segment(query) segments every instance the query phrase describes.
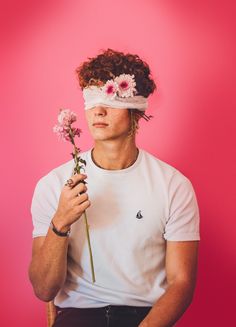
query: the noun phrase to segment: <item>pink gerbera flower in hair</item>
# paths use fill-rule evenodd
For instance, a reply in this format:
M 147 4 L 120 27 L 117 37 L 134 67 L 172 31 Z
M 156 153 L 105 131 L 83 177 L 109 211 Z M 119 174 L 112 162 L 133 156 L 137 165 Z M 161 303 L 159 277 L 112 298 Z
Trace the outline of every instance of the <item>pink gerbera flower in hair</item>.
M 105 95 L 111 99 L 112 99 L 116 96 L 118 88 L 118 87 L 117 83 L 113 80 L 108 80 L 102 88 L 104 93 L 105 93 Z
M 136 92 L 136 87 L 135 89 L 136 83 L 134 77 L 134 75 L 126 74 L 122 74 L 118 76 L 117 76 L 114 81 L 118 84 L 118 95 L 121 97 L 133 97 Z

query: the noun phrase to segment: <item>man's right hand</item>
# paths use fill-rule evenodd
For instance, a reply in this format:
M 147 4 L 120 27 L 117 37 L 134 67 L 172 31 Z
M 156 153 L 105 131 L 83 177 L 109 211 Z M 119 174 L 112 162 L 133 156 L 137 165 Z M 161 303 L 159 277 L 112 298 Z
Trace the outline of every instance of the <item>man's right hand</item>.
M 58 231 L 65 232 L 69 230 L 71 225 L 80 218 L 83 213 L 91 204 L 89 200 L 86 192 L 87 188 L 83 181 L 88 177 L 83 174 L 76 174 L 71 177 L 73 181 L 73 187 L 66 185 L 63 188 L 60 196 L 57 210 L 53 218 L 53 223 Z

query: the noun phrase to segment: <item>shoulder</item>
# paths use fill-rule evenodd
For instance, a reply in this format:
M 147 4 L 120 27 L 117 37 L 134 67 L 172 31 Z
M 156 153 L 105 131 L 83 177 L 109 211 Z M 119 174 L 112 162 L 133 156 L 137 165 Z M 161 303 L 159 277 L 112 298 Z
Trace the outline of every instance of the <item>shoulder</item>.
M 154 155 L 147 151 L 142 149 L 144 162 L 152 168 L 160 171 L 163 175 L 168 176 L 171 178 L 173 177 L 176 178 L 176 177 L 180 179 L 188 179 L 181 171 L 174 166 L 162 160 L 155 155 Z
M 180 188 L 193 191 L 193 186 L 189 178 L 180 170 L 174 166 L 162 160 L 156 156 L 142 149 L 143 155 L 143 163 L 144 161 L 146 171 L 152 176 L 153 180 L 157 181 L 158 180 L 166 186 L 168 192 L 175 192 L 176 189 Z

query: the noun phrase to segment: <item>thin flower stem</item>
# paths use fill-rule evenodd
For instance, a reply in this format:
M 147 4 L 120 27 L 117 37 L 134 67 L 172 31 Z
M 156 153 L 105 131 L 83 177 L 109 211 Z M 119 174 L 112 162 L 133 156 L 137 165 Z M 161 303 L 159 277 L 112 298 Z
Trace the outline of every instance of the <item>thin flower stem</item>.
M 88 244 L 90 260 L 90 263 L 92 275 L 92 279 L 93 283 L 97 280 L 95 280 L 95 275 L 94 268 L 92 252 L 90 238 L 89 231 L 89 227 L 87 218 L 86 211 L 84 211 L 84 219 L 85 223 L 87 240 Z M 74 146 L 74 152 L 75 170 L 78 174 L 79 173 L 81 168 L 79 164 L 79 159 L 77 155 L 79 153 L 74 141 L 73 134 L 70 129 L 69 133 L 71 141 L 71 142 Z
M 89 227 L 87 219 L 86 211 L 84 211 L 84 219 L 86 227 L 86 231 L 88 243 L 90 258 L 90 262 L 92 274 L 92 276 L 93 284 L 95 281 L 95 275 L 94 268 L 93 259 L 91 246 L 90 239 L 89 231 Z

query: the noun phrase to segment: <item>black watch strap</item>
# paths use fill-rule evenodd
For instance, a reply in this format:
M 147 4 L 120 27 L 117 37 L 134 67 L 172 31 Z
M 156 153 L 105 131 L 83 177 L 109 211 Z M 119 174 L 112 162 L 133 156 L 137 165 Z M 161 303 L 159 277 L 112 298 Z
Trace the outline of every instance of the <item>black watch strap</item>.
M 67 232 L 64 232 L 58 231 L 53 223 L 53 221 L 51 221 L 50 226 L 51 230 L 57 235 L 61 237 L 65 237 L 69 236 L 70 232 L 70 228 Z

